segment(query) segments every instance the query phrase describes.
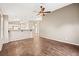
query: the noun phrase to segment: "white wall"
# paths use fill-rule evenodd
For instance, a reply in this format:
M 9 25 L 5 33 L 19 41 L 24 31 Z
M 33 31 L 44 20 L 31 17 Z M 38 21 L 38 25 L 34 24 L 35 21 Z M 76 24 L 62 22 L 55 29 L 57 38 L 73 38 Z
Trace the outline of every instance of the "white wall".
M 40 36 L 42 37 L 49 38 L 55 40 L 64 42 L 74 44 L 79 45 L 79 4 L 71 4 L 71 5 L 64 7 L 51 13 L 46 15 L 46 16 L 43 17 L 43 20 L 40 24 Z

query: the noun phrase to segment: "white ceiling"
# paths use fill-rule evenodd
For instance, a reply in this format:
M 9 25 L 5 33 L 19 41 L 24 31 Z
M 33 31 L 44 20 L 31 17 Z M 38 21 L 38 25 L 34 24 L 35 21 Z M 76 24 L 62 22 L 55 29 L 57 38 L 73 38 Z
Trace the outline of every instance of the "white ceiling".
M 35 20 L 35 19 L 37 16 L 36 17 L 37 13 L 38 11 L 39 13 L 40 7 L 39 9 L 40 3 L 0 3 L 0 9 L 1 13 L 8 15 L 9 15 L 9 20 Z M 71 3 L 44 3 L 44 5 L 46 9 L 47 10 L 51 11 L 55 11 L 55 10 L 70 4 Z M 34 12 L 35 11 L 37 12 Z

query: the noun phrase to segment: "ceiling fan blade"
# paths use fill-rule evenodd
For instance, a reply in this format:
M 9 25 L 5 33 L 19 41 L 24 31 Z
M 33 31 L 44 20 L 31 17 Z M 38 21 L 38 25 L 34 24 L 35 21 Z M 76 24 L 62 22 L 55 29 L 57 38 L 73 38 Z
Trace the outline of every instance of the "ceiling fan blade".
M 45 9 L 43 6 L 40 6 L 41 11 L 42 13 Z
M 47 12 L 42 12 L 45 13 L 51 13 L 51 11 L 45 11 Z
M 45 16 L 44 12 L 42 16 Z
M 44 11 L 45 9 L 46 8 L 42 8 L 41 11 Z
M 43 8 L 43 6 L 40 6 L 40 8 Z

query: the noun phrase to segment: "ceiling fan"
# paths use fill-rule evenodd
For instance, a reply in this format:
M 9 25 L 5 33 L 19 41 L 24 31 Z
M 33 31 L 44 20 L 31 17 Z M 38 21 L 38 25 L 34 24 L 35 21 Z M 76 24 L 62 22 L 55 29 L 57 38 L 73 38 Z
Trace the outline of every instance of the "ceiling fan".
M 40 7 L 40 10 L 37 15 L 44 16 L 48 13 L 51 13 L 51 11 L 45 11 L 46 8 L 43 6 L 43 3 Z M 34 12 L 35 12 L 35 11 L 34 10 Z
M 40 12 L 39 10 L 38 15 L 43 16 L 45 16 L 46 13 L 51 13 L 51 11 L 45 11 L 45 7 L 41 5 L 40 8 Z

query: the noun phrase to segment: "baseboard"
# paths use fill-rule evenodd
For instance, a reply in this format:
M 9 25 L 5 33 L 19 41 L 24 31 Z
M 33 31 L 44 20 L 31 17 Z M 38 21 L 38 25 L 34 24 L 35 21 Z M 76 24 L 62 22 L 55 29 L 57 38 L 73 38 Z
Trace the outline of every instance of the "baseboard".
M 47 36 L 40 36 L 40 37 L 48 39 L 53 40 L 60 42 L 61 42 L 73 45 L 79 46 L 79 44 L 69 42 L 60 40 L 57 39 L 59 38 L 54 38 Z

